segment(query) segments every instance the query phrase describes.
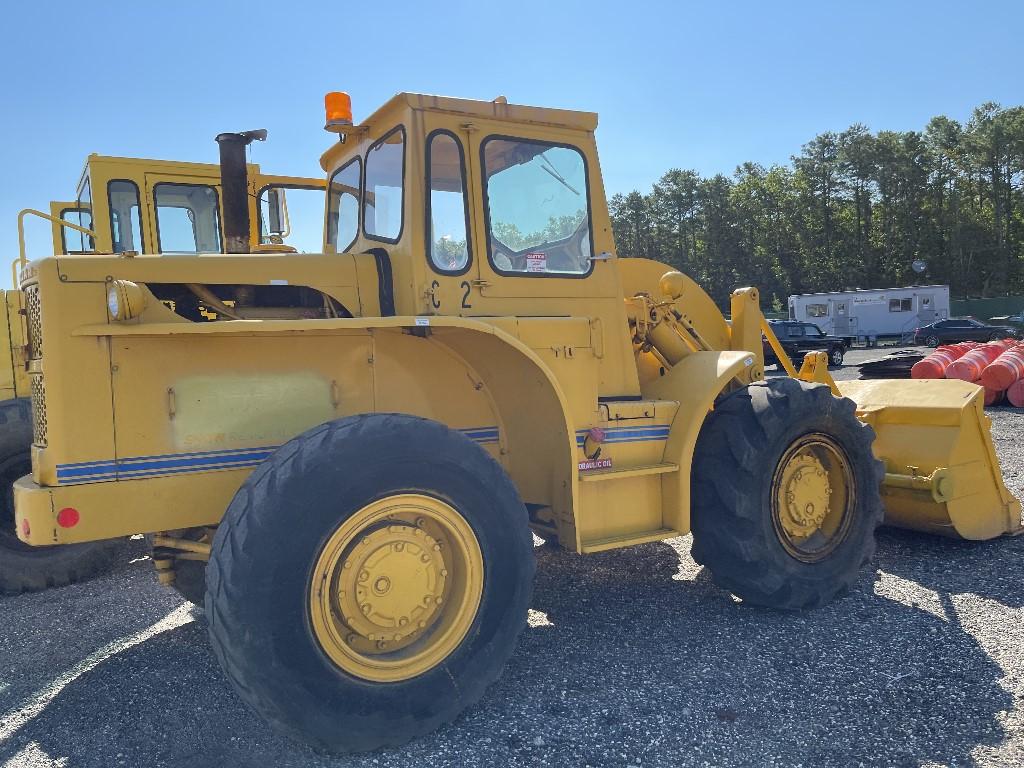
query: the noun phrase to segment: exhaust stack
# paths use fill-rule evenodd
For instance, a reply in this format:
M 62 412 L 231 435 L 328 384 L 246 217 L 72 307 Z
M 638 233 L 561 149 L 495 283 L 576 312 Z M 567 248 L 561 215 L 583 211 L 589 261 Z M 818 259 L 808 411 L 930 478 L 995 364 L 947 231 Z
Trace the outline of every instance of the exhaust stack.
M 250 253 L 250 227 L 246 155 L 245 149 L 253 140 L 266 141 L 268 131 L 261 129 L 237 133 L 224 133 L 217 135 L 215 139 L 219 146 L 221 177 L 222 200 L 225 240 L 225 253 Z

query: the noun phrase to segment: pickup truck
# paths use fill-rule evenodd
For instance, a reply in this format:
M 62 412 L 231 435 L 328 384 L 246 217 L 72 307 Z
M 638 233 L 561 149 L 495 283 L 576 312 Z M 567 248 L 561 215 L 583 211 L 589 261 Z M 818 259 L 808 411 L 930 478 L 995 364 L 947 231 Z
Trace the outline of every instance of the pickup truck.
M 828 353 L 830 367 L 842 366 L 845 353 L 850 343 L 849 339 L 825 334 L 817 325 L 807 322 L 789 320 L 769 321 L 770 326 L 784 349 L 797 368 L 808 351 L 824 351 Z M 775 355 L 765 339 L 764 344 L 765 365 L 779 365 Z

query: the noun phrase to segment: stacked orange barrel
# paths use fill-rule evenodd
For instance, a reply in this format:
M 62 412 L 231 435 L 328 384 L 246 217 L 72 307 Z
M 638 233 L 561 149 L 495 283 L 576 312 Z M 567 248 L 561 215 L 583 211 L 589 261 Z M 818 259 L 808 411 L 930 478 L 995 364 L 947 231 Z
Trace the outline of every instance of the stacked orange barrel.
M 933 352 L 923 359 L 914 364 L 911 370 L 911 379 L 939 379 L 945 377 L 947 368 L 955 361 L 979 345 L 975 342 L 963 342 L 956 344 L 940 346 Z
M 1017 407 L 1024 407 L 1024 343 L 1011 339 L 1005 339 L 984 344 L 969 342 L 942 346 L 914 365 L 911 371 L 911 377 L 916 379 L 953 378 L 975 383 L 985 388 L 985 405 L 996 405 L 1005 399 Z

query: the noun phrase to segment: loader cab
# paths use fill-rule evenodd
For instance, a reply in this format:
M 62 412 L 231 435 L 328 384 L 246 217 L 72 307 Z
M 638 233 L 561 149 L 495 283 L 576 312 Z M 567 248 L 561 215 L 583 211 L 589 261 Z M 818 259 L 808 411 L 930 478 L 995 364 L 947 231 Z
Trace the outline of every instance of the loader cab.
M 116 157 L 89 155 L 72 201 L 50 203 L 52 226 L 53 254 L 183 254 L 218 253 L 223 251 L 222 208 L 219 165 Z M 322 216 L 324 183 L 321 179 L 263 175 L 258 165 L 249 164 L 251 242 L 254 250 L 264 247 L 284 250 Z M 60 223 L 65 221 L 94 231 L 95 238 Z M 314 250 L 306 240 L 298 250 Z M 292 218 L 298 218 L 303 227 L 292 227 Z
M 598 117 L 592 113 L 511 105 L 501 98 L 491 102 L 399 93 L 361 123 L 338 127 L 342 139 L 322 155 L 321 162 L 329 180 L 324 250 L 328 253 L 372 254 L 380 269 L 388 272 L 391 292 L 381 309 L 383 314 L 533 317 L 591 318 L 605 329 L 604 342 L 621 365 L 604 367 L 601 375 L 610 395 L 636 394 L 639 390 L 622 299 L 622 290 L 594 136 Z M 590 331 L 581 331 L 581 346 L 590 344 Z

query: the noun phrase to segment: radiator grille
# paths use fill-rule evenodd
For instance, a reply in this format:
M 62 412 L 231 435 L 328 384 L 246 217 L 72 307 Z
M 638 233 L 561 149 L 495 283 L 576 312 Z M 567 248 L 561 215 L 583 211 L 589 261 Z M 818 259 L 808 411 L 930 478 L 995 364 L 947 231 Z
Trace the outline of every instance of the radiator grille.
M 45 447 L 47 443 L 46 401 L 45 388 L 42 377 L 37 375 L 31 377 L 31 399 L 32 409 L 33 443 L 40 447 Z
M 41 306 L 38 285 L 31 285 L 25 289 L 27 328 L 28 354 L 29 359 L 37 359 L 42 357 L 42 333 Z

